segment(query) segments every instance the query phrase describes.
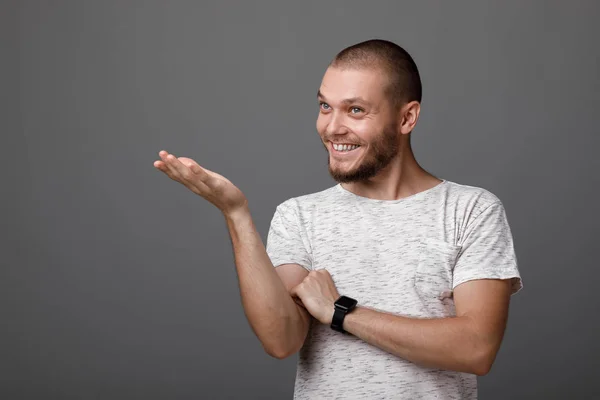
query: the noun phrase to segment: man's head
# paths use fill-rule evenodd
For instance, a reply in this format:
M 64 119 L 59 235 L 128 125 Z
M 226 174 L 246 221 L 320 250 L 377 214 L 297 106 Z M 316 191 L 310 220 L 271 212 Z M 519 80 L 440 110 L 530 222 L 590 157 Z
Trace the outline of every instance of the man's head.
M 328 162 L 330 175 L 338 182 L 364 181 L 376 175 L 396 157 L 404 146 L 410 146 L 410 134 L 418 118 L 421 99 L 421 85 L 419 73 L 411 56 L 403 49 L 392 42 L 381 40 L 370 40 L 349 47 L 338 53 L 329 66 L 323 78 L 318 95 L 320 109 L 317 121 L 317 130 L 329 154 Z M 339 150 L 338 144 L 359 145 L 358 148 L 348 151 L 348 146 Z

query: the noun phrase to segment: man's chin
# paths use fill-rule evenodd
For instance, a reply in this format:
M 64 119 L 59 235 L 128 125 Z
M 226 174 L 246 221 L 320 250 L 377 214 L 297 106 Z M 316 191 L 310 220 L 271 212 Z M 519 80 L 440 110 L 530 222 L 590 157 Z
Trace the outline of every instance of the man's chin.
M 359 177 L 357 176 L 355 171 L 348 171 L 332 170 L 330 167 L 329 172 L 330 175 L 336 182 L 341 183 L 348 183 L 355 182 L 359 180 Z
M 377 175 L 384 166 L 379 165 L 375 164 L 362 164 L 356 167 L 352 168 L 345 169 L 341 168 L 332 168 L 330 164 L 328 168 L 330 176 L 338 183 L 344 183 L 365 182 Z

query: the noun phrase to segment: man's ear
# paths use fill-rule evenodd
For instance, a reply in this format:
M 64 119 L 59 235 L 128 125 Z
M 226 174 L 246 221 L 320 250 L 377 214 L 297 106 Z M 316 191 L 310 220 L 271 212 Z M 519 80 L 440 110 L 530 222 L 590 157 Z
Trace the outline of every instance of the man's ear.
M 399 113 L 400 123 L 399 125 L 401 134 L 407 134 L 411 132 L 414 128 L 418 120 L 420 112 L 420 103 L 417 101 L 411 101 L 401 107 Z

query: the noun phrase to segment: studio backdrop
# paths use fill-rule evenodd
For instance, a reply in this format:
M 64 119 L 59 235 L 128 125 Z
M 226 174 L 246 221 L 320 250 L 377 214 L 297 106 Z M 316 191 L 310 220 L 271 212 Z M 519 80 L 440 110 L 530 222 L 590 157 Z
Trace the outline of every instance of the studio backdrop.
M 253 219 L 264 242 L 276 206 L 288 198 L 322 190 L 335 184 L 327 172 L 327 155 L 314 128 L 318 110 L 316 94 L 328 63 L 343 47 L 376 37 L 401 44 L 417 61 L 423 84 L 422 112 L 411 141 L 418 162 L 433 175 L 459 183 L 485 188 L 502 199 L 513 234 L 524 289 L 512 298 L 505 339 L 490 374 L 478 379 L 481 399 L 588 399 L 600 397 L 597 282 L 600 277 L 597 258 L 599 158 L 598 110 L 600 106 L 598 1 L 345 1 L 341 2 L 151 1 L 44 1 L 20 0 L 0 4 L 2 163 L 2 229 L 0 283 L 0 399 L 291 399 L 298 355 L 280 361 L 267 355 L 249 327 L 241 303 L 231 245 L 223 216 L 216 208 L 152 166 L 161 149 L 190 158 L 230 179 L 247 195 Z

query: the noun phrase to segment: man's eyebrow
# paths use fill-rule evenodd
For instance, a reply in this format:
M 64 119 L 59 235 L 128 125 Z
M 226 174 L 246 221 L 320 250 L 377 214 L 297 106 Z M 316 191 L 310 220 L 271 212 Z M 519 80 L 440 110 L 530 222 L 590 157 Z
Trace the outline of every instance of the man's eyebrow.
M 369 102 L 363 98 L 361 97 L 352 97 L 354 98 L 350 98 L 342 100 L 341 103 L 343 104 L 358 103 L 356 102 L 367 104 L 369 104 Z M 325 99 L 324 98 L 323 94 L 319 90 L 316 97 Z
M 369 104 L 369 102 L 363 98 L 361 97 L 352 97 L 354 98 L 350 98 L 342 100 L 342 103 L 346 104 L 355 103 L 360 103 Z

